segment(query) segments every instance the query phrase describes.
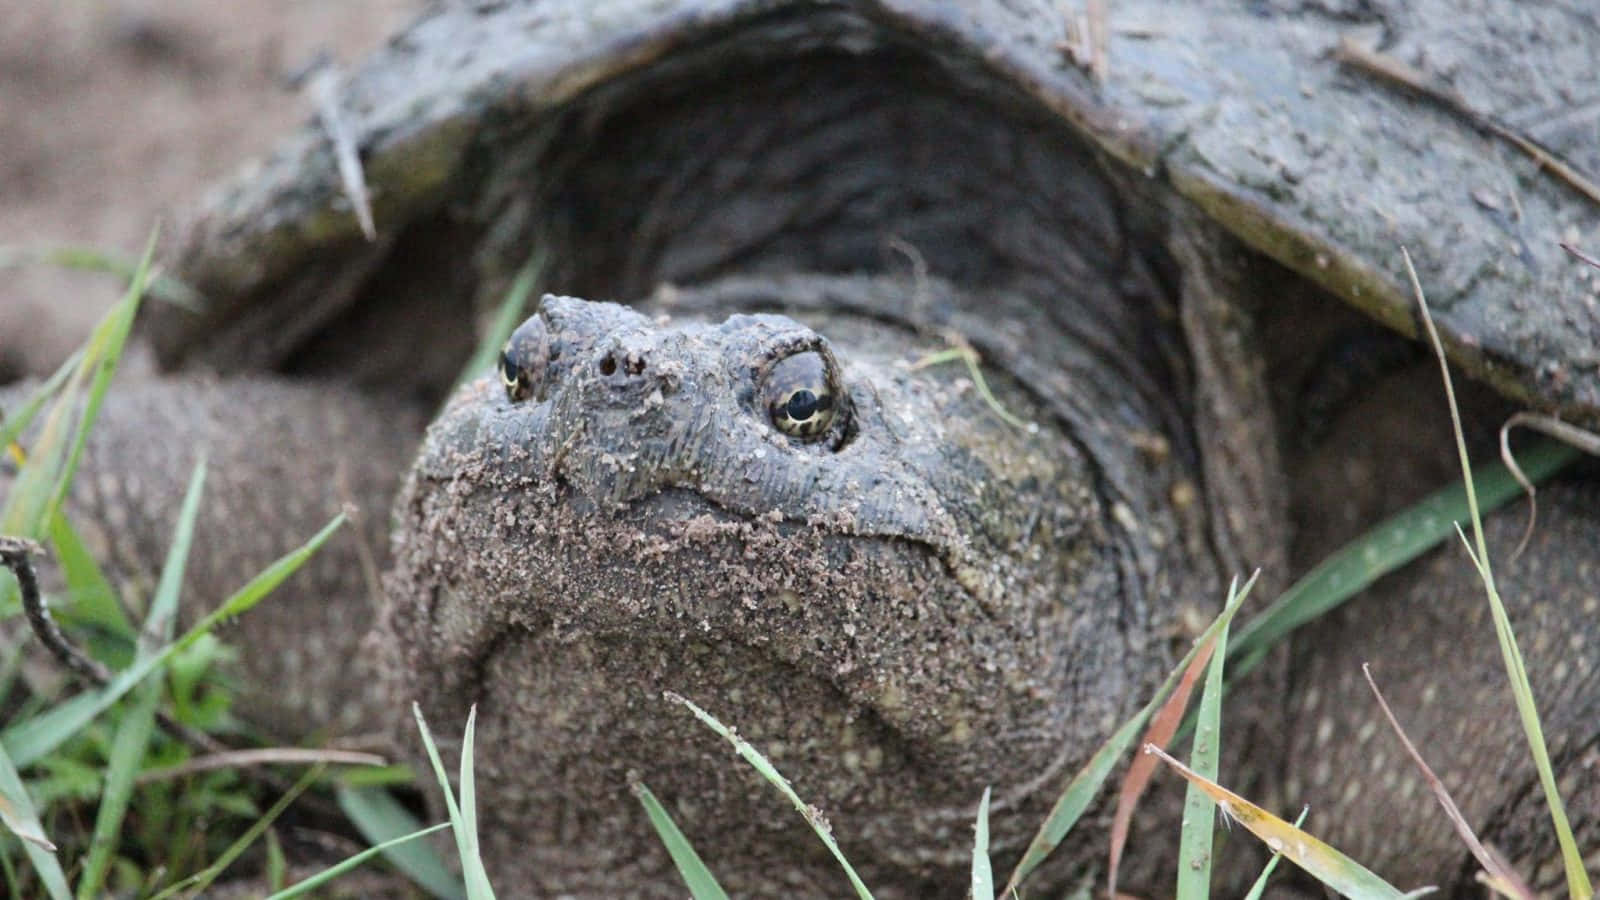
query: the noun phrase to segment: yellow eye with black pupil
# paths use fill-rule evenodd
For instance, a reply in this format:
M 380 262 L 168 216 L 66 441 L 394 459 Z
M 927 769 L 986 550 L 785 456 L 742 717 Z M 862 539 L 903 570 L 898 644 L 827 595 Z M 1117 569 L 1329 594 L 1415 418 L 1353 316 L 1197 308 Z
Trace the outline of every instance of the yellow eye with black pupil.
M 826 366 L 819 353 L 807 351 L 785 358 L 774 365 L 766 378 L 765 396 L 767 409 L 773 425 L 784 434 L 804 439 L 819 437 L 828 431 L 835 419 L 836 399 L 829 382 Z
M 531 384 L 519 365 L 514 362 L 508 349 L 500 355 L 499 368 L 500 376 L 509 401 L 513 403 L 519 403 L 527 398 L 531 393 Z

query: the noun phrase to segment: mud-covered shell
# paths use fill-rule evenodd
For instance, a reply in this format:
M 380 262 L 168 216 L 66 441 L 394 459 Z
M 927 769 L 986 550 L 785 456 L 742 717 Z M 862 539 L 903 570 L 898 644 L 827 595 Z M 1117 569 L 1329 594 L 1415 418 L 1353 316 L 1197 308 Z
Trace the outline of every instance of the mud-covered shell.
M 832 3 L 735 0 L 546 0 L 440 6 L 348 77 L 338 103 L 363 159 L 379 233 L 375 243 L 364 240 L 343 193 L 329 140 L 314 124 L 213 196 L 176 247 L 176 266 L 212 303 L 204 316 L 157 310 L 147 325 L 164 364 L 257 368 L 280 366 L 343 321 L 339 339 L 354 344 L 398 321 L 391 313 L 367 323 L 348 307 L 382 275 L 412 224 L 449 206 L 471 206 L 462 178 L 506 121 L 537 123 L 615 84 L 667 71 L 685 52 L 716 43 L 722 52 L 760 63 L 826 48 L 864 54 L 886 45 L 915 48 L 977 87 L 1001 84 L 1049 111 L 1159 192 L 1174 191 L 1247 244 L 1400 331 L 1414 333 L 1416 316 L 1399 249 L 1410 249 L 1454 360 L 1523 402 L 1591 424 L 1600 419 L 1600 275 L 1561 250 L 1560 242 L 1600 250 L 1600 206 L 1499 135 L 1438 104 L 1351 69 L 1335 51 L 1347 39 L 1428 74 L 1484 115 L 1547 148 L 1581 172 L 1600 173 L 1600 12 L 1587 5 L 1458 0 L 1294 2 L 1290 0 L 1120 0 L 1105 5 L 1105 76 L 1098 82 L 1065 51 L 1078 5 L 1046 0 L 860 0 Z M 456 347 L 470 336 L 427 332 L 410 345 Z M 483 252 L 470 246 L 434 249 L 445 266 Z M 420 297 L 431 289 L 425 284 L 398 286 Z

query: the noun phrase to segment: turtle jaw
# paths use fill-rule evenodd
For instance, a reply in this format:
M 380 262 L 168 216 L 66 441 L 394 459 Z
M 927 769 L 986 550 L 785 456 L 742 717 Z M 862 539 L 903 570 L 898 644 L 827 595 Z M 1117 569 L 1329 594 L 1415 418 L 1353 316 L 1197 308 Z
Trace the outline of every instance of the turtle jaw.
M 636 828 L 624 785 L 640 779 L 670 803 L 717 798 L 679 824 L 700 834 L 754 828 L 757 859 L 779 840 L 786 858 L 809 840 L 782 801 L 746 781 L 730 791 L 725 745 L 662 694 L 678 693 L 718 716 L 769 755 L 856 844 L 851 857 L 914 871 L 960 864 L 957 858 L 926 860 L 928 847 L 959 848 L 938 838 L 970 818 L 971 797 L 1003 770 L 1045 780 L 1085 746 L 1064 726 L 1078 697 L 1050 644 L 1063 636 L 1059 620 L 1036 623 L 1045 640 L 1018 638 L 1019 623 L 990 620 L 931 547 L 913 540 L 841 535 L 825 527 L 730 513 L 694 492 L 672 488 L 631 504 L 625 513 L 567 502 L 570 493 L 540 486 L 511 503 L 479 493 L 434 492 L 415 512 L 458 544 L 424 550 L 407 544 L 391 581 L 386 644 L 398 650 L 396 700 L 419 700 L 431 721 L 455 721 L 476 704 L 480 746 L 495 745 L 494 762 L 479 767 L 481 785 L 499 797 L 487 830 L 517 830 L 542 847 L 571 846 L 560 834 L 561 815 L 586 817 L 584 843 L 646 847 L 650 838 Z M 1013 783 L 995 785 L 1004 806 L 1037 808 L 1045 798 Z M 1027 837 L 999 829 L 995 847 L 1012 847 Z M 592 785 L 614 785 L 615 796 L 594 796 Z

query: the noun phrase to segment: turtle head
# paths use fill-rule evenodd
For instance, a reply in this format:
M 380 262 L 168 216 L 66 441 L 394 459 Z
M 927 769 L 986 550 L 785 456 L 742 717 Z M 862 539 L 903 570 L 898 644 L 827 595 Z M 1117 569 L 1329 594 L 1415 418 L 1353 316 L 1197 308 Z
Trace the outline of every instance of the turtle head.
M 987 400 L 962 366 L 916 367 L 926 340 L 906 329 L 857 315 L 818 316 L 814 327 L 780 314 L 658 318 L 620 305 L 549 296 L 507 342 L 495 372 L 462 388 L 430 431 L 402 500 L 388 623 L 398 673 L 427 673 L 399 686 L 430 709 L 480 707 L 480 741 L 503 744 L 495 758 L 523 760 L 508 780 L 546 799 L 571 785 L 622 784 L 630 771 L 677 796 L 715 790 L 722 768 L 703 759 L 717 740 L 661 694 L 675 691 L 727 717 L 782 762 L 796 757 L 833 813 L 930 835 L 968 816 L 971 790 L 996 763 L 1045 778 L 1084 747 L 1061 739 L 1073 714 L 1097 728 L 1128 689 L 1118 671 L 1091 685 L 1075 675 L 1083 658 L 1123 652 L 1126 622 L 1100 608 L 1117 577 L 1089 467 L 1023 386 L 997 373 Z M 763 797 L 749 811 L 718 816 L 730 826 L 769 815 Z M 990 404 L 1041 425 L 1009 425 Z

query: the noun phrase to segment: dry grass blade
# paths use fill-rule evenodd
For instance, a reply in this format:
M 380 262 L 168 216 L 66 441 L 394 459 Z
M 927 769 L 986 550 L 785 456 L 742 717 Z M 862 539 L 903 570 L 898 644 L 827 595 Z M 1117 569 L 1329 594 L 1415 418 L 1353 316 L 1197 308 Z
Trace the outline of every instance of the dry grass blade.
M 307 89 L 316 108 L 319 119 L 332 144 L 343 188 L 356 216 L 363 234 L 369 242 L 376 239 L 375 223 L 365 182 L 363 170 L 355 144 L 340 109 L 337 94 L 341 77 L 336 67 L 330 63 L 319 66 L 310 76 L 307 83 Z
M 1383 713 L 1402 743 L 1406 751 L 1422 774 L 1460 836 L 1484 870 L 1495 883 L 1504 886 L 1507 895 L 1524 900 L 1533 900 L 1535 895 L 1530 887 L 1498 857 L 1492 855 L 1480 841 L 1441 781 L 1428 765 L 1400 724 L 1372 677 L 1369 664 L 1363 663 L 1362 671 Z
M 1547 435 L 1591 455 L 1600 456 L 1600 436 L 1549 415 L 1523 411 L 1510 416 L 1500 429 L 1499 436 L 1502 463 L 1522 487 L 1529 501 L 1529 515 L 1523 534 L 1512 556 L 1513 561 L 1522 554 L 1534 532 L 1537 514 L 1536 489 L 1516 461 L 1509 447 L 1509 432 L 1516 427 L 1525 427 Z
M 1147 753 L 1135 757 L 1122 781 L 1112 825 L 1108 864 L 1108 892 L 1115 897 L 1121 858 L 1131 824 L 1131 818 L 1156 769 L 1158 761 Z M 1210 661 L 1215 645 L 1215 637 L 1200 647 L 1184 671 L 1179 684 L 1155 716 L 1140 742 L 1140 746 L 1151 744 L 1165 748 L 1171 740 L 1181 722 L 1193 689 Z M 1236 594 L 1237 582 L 1235 578 L 1230 596 Z
M 384 757 L 363 752 L 305 748 L 280 747 L 220 752 L 192 758 L 180 764 L 142 772 L 134 782 L 139 785 L 180 778 L 201 772 L 223 769 L 237 769 L 270 764 L 307 765 L 317 763 L 368 766 L 382 766 L 388 764 Z
M 1293 862 L 1335 891 L 1352 898 L 1380 900 L 1399 900 L 1407 896 L 1334 848 L 1231 791 L 1201 776 L 1154 745 L 1146 745 L 1144 750 L 1157 756 L 1210 796 L 1225 815 L 1244 826 L 1276 852 Z
M 1574 257 L 1596 269 L 1600 269 L 1600 260 L 1580 250 L 1575 246 L 1564 242 L 1560 242 L 1559 246 Z

